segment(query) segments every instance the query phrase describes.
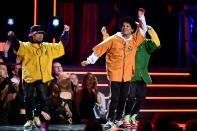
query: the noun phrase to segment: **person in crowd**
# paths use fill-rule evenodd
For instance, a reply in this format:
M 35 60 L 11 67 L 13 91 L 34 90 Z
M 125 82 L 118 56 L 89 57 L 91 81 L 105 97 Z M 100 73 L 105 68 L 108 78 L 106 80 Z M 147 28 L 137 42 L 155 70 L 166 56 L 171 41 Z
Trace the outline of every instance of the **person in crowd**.
M 16 98 L 12 101 L 11 101 L 10 106 L 11 110 L 10 108 L 9 120 L 10 124 L 18 125 L 22 125 L 25 124 L 26 120 L 26 115 L 24 99 L 24 87 L 22 83 L 22 73 L 21 64 L 16 64 L 12 66 L 12 70 L 13 76 L 11 79 L 12 84 L 16 91 Z
M 154 115 L 152 122 L 153 127 L 153 131 L 183 131 L 182 128 L 179 128 L 178 124 L 174 121 L 172 119 L 169 115 L 170 114 L 164 113 L 158 113 Z
M 10 101 L 14 100 L 16 96 L 16 91 L 14 87 L 12 85 L 11 81 L 8 77 L 7 67 L 6 64 L 1 62 L 0 65 L 0 125 L 3 126 L 7 125 L 9 124 L 8 119 L 10 108 Z
M 94 120 L 96 119 L 94 113 L 93 109 L 96 103 L 98 103 L 101 109 L 102 105 L 101 100 L 97 87 L 97 80 L 95 76 L 93 74 L 89 73 L 84 76 L 82 84 L 82 89 L 77 92 L 75 99 L 75 106 L 76 110 L 80 123 L 88 123 L 86 122 Z
M 77 75 L 73 73 L 71 75 L 70 73 L 70 78 L 72 86 L 72 89 L 74 93 L 75 95 L 76 93 L 79 89 L 79 80 Z
M 51 106 L 50 110 L 51 109 L 52 120 L 51 120 L 53 124 L 72 124 L 72 109 L 73 93 L 71 85 L 70 74 L 65 72 L 61 72 L 57 80 L 57 83 L 51 83 L 50 90 Z
M 85 129 L 85 131 L 103 131 L 103 129 L 101 125 L 98 121 L 90 121 L 86 124 Z
M 54 62 L 52 65 L 52 74 L 54 78 L 52 81 L 52 82 L 57 83 L 57 80 L 61 72 L 63 72 L 63 70 L 62 65 L 58 62 Z
M 152 126 L 150 121 L 146 120 L 142 120 L 140 121 L 139 122 L 139 123 L 137 127 L 137 131 L 152 131 Z
M 188 120 L 185 125 L 185 131 L 196 131 L 197 129 L 197 119 L 195 118 Z

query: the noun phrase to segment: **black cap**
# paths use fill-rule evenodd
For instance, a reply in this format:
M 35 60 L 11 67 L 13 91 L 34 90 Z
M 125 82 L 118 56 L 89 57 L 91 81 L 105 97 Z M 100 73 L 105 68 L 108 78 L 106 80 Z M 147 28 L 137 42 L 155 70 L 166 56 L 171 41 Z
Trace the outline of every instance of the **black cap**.
M 30 34 L 28 36 L 30 37 L 35 34 L 40 33 L 44 34 L 45 36 L 45 32 L 42 30 L 41 25 L 33 25 L 30 29 Z

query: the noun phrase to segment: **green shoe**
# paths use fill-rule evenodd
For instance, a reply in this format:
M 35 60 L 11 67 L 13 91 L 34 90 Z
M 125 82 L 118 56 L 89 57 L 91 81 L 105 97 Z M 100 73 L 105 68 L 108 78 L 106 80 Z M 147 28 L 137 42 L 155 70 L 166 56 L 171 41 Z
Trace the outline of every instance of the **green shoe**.
M 136 122 L 136 118 L 137 114 L 133 114 L 130 118 L 131 122 L 132 125 L 136 125 L 137 123 Z
M 130 120 L 131 122 L 130 117 L 130 115 L 126 115 L 123 119 L 123 122 L 125 126 L 130 127 L 131 127 Z

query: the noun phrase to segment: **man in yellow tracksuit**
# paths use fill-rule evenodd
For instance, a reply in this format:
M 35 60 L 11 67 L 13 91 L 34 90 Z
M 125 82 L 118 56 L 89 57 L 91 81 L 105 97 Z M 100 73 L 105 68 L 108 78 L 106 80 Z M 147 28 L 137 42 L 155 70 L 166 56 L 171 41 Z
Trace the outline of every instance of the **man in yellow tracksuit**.
M 43 32 L 40 25 L 35 25 L 31 27 L 29 37 L 30 40 L 27 42 L 23 42 L 18 40 L 15 35 L 11 30 L 8 34 L 8 40 L 12 43 L 14 50 L 15 53 L 22 58 L 22 77 L 24 86 L 25 104 L 26 113 L 27 117 L 27 121 L 24 126 L 26 128 L 30 128 L 35 124 L 39 128 L 40 124 L 39 116 L 43 116 L 45 120 L 50 120 L 49 110 L 50 100 L 48 94 L 48 82 L 53 79 L 52 75 L 52 65 L 53 59 L 57 58 L 63 55 L 64 55 L 64 45 L 65 47 L 68 41 L 69 32 L 69 26 L 65 25 L 64 26 L 64 30 L 61 36 L 60 41 L 59 43 L 53 43 L 43 42 L 43 38 L 45 33 L 44 30 Z M 34 90 L 36 87 L 36 95 L 37 99 L 35 104 L 34 95 Z M 33 114 L 33 109 L 34 111 L 34 117 Z
M 105 125 L 105 129 L 109 129 L 113 127 L 115 123 L 120 129 L 123 125 L 123 123 L 120 119 L 122 118 L 122 113 L 124 109 L 125 102 L 128 95 L 129 90 L 130 82 L 131 79 L 134 74 L 135 66 L 135 54 L 138 46 L 145 38 L 146 28 L 146 24 L 144 14 L 145 10 L 141 8 L 138 11 L 138 12 L 140 27 L 137 31 L 135 31 L 136 27 L 135 23 L 132 19 L 127 17 L 123 18 L 121 22 L 120 21 L 121 32 L 118 32 L 114 35 L 108 38 L 93 48 L 93 53 L 86 59 L 88 60 L 81 62 L 82 66 L 85 66 L 89 64 L 94 64 L 98 58 L 102 56 L 105 52 L 106 54 L 106 62 L 107 76 L 110 82 L 111 86 L 111 102 L 109 108 L 108 121 Z M 117 111 L 115 114 L 115 109 L 117 109 Z M 118 105 L 118 103 L 122 103 Z

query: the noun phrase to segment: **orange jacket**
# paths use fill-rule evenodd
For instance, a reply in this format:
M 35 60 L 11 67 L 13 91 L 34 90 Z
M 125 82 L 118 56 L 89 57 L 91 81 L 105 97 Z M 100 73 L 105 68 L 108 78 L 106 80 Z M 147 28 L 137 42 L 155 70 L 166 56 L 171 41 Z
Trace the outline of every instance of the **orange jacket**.
M 125 41 L 122 36 L 121 37 L 118 33 L 108 38 L 93 48 L 94 54 L 95 52 L 97 56 L 100 57 L 105 53 L 106 53 L 106 62 L 107 76 L 110 81 L 116 81 L 118 82 L 125 81 L 123 82 L 130 81 L 133 75 L 134 75 L 135 67 L 135 56 L 138 45 L 140 45 L 143 41 L 145 38 L 140 32 L 138 29 L 132 36 L 132 37 L 129 41 L 128 39 L 126 44 L 125 45 Z

